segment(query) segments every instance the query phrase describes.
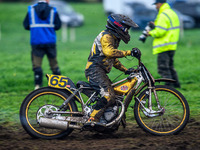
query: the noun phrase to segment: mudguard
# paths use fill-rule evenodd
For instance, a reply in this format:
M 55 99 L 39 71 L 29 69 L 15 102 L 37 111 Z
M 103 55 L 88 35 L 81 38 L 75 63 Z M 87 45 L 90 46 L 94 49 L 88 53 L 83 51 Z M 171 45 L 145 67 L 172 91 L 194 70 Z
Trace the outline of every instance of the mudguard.
M 165 78 L 161 78 L 159 79 L 155 79 L 155 82 L 160 82 L 158 83 L 163 82 L 176 82 L 176 80 Z
M 46 74 L 46 75 L 48 82 L 48 86 L 51 87 L 60 89 L 65 90 L 63 91 L 71 94 L 74 94 L 74 92 L 72 91 L 76 90 L 76 86 L 75 85 L 71 79 L 65 76 L 58 75 L 54 75 Z M 77 101 L 78 100 L 80 103 L 81 101 L 78 95 L 74 95 Z

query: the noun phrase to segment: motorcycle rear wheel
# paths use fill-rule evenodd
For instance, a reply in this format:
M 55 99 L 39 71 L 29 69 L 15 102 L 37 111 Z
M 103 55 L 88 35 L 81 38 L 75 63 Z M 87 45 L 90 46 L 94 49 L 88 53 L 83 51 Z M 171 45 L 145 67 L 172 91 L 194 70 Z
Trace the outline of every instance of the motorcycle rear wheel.
M 37 117 L 39 117 L 38 114 L 40 113 L 42 117 L 42 112 L 44 112 L 46 108 L 47 109 L 56 109 L 67 99 L 68 95 L 68 94 L 61 91 L 61 90 L 49 87 L 45 87 L 34 91 L 27 96 L 24 100 L 21 106 L 20 111 L 20 120 L 23 127 L 27 132 L 29 135 L 35 138 L 51 139 L 55 139 L 62 138 L 69 135 L 73 130 L 74 129 L 69 128 L 63 131 L 64 130 L 53 129 L 42 127 L 39 125 Z M 66 112 L 67 111 L 74 112 L 78 111 L 77 107 L 74 101 L 71 101 L 68 105 Z
M 159 136 L 166 135 L 177 134 L 182 130 L 183 130 L 187 123 L 189 119 L 189 106 L 185 98 L 180 92 L 173 88 L 168 86 L 162 85 L 156 85 L 155 88 L 160 104 L 164 109 L 164 113 L 157 116 L 152 117 L 148 117 L 142 112 L 144 111 L 142 108 L 141 104 L 137 101 L 135 103 L 134 108 L 134 112 L 135 118 L 139 126 L 145 131 L 154 135 L 161 135 Z M 143 106 L 148 107 L 148 96 L 145 97 L 146 93 L 149 89 L 146 89 L 138 96 L 139 100 L 143 102 L 147 101 L 146 102 Z M 156 103 L 154 95 L 152 91 L 152 109 L 156 111 L 158 110 L 157 103 Z

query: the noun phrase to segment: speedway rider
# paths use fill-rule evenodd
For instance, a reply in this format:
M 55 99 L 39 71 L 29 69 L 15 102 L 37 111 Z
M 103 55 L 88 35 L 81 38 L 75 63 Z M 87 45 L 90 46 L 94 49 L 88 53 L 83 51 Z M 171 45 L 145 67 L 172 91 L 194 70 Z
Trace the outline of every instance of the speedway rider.
M 91 85 L 96 91 L 100 93 L 101 97 L 101 98 L 96 104 L 94 108 L 94 109 L 85 125 L 85 127 L 91 127 L 91 123 L 100 124 L 99 120 L 104 111 L 109 105 L 113 103 L 115 99 L 115 95 L 113 87 L 110 85 L 112 84 L 108 76 L 107 75 L 111 70 L 113 66 L 126 74 L 130 74 L 130 70 L 124 67 L 121 63 L 118 58 L 126 57 L 127 56 L 131 55 L 131 51 L 129 50 L 125 51 L 119 50 L 117 49 L 121 40 L 122 40 L 127 44 L 130 40 L 130 36 L 128 32 L 128 30 L 132 27 L 137 27 L 139 26 L 135 23 L 128 17 L 124 15 L 118 14 L 113 14 L 109 16 L 108 16 L 106 28 L 108 29 L 102 31 L 96 38 L 92 46 L 86 67 L 85 72 L 86 77 Z

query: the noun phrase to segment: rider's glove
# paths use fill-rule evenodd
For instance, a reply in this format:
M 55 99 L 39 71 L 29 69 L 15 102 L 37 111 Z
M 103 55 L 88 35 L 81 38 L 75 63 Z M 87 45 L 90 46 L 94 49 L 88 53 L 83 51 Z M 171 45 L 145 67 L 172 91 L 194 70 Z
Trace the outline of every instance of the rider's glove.
M 125 70 L 125 75 L 127 75 L 128 73 L 128 75 L 132 73 L 135 69 L 133 68 L 129 68 L 126 72 Z
M 136 57 L 138 59 L 140 59 L 141 55 L 141 51 L 137 48 L 133 48 L 131 52 L 131 56 Z

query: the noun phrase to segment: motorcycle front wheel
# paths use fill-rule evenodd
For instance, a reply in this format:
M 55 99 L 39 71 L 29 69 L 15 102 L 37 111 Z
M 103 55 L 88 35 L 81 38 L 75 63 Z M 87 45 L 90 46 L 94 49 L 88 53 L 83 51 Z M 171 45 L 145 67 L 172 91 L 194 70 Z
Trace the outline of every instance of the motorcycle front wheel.
M 164 135 L 177 134 L 182 130 L 183 130 L 187 123 L 189 119 L 189 106 L 185 98 L 180 92 L 175 89 L 168 86 L 162 85 L 156 85 L 155 88 L 158 98 L 160 104 L 163 110 L 163 113 L 147 115 L 147 114 L 144 109 L 143 107 L 142 109 L 141 102 L 147 109 L 149 105 L 148 101 L 149 101 L 148 89 L 144 90 L 138 97 L 140 101 L 140 102 L 136 100 L 134 107 L 134 112 L 135 118 L 139 126 L 145 131 L 154 135 Z M 152 110 L 157 111 L 159 110 L 158 107 L 157 103 L 155 99 L 154 93 L 152 91 L 151 95 L 152 99 Z
M 35 138 L 52 139 L 62 138 L 70 134 L 73 130 L 74 129 L 69 128 L 65 130 L 54 129 L 42 127 L 39 125 L 38 120 L 39 117 L 44 117 L 46 112 L 49 110 L 55 111 L 58 110 L 59 106 L 61 106 L 64 101 L 69 97 L 68 94 L 58 89 L 49 87 L 45 87 L 34 91 L 27 96 L 24 100 L 21 106 L 20 111 L 20 120 L 23 127 L 29 135 L 30 135 Z M 70 101 L 70 102 L 67 107 L 66 111 L 73 112 L 74 112 L 78 111 L 76 105 L 74 101 Z M 55 117 L 55 113 L 54 116 L 49 116 L 51 117 Z

